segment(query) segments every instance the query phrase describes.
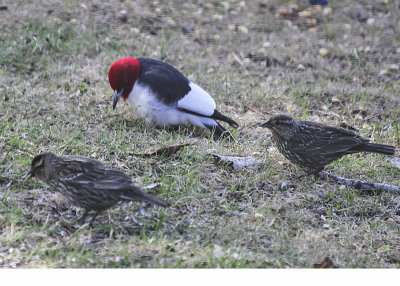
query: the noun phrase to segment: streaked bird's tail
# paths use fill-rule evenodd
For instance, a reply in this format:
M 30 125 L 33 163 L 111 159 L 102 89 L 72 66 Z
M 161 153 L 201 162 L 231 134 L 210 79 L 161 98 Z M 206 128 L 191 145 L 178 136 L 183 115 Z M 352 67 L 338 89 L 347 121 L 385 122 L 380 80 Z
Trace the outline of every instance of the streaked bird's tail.
M 171 203 L 169 203 L 164 200 L 146 193 L 142 191 L 139 187 L 135 186 L 134 187 L 134 188 L 128 191 L 124 194 L 122 194 L 120 198 L 126 200 L 139 201 L 143 201 L 158 205 L 164 207 L 169 207 Z
M 356 147 L 354 150 L 358 152 L 367 152 L 383 154 L 388 155 L 394 155 L 396 149 L 394 146 L 382 144 L 368 143 L 361 145 Z

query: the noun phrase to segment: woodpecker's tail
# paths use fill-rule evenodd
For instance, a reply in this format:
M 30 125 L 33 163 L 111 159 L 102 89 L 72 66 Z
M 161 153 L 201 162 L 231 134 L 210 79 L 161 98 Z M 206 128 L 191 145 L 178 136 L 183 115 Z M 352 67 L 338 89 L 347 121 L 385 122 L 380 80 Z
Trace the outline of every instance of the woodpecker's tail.
M 365 152 L 378 153 L 388 155 L 394 155 L 395 151 L 396 148 L 394 146 L 382 144 L 368 143 L 361 145 L 356 147 L 356 151 L 359 152 Z
M 227 117 L 222 114 L 217 110 L 215 109 L 214 113 L 210 117 L 216 120 L 220 120 L 225 122 L 232 126 L 232 127 L 236 128 L 240 127 L 238 126 L 240 125 L 233 120 Z
M 171 205 L 170 204 L 164 200 L 143 192 L 139 187 L 135 186 L 133 188 L 127 191 L 123 194 L 121 195 L 121 199 L 127 200 L 138 201 L 143 201 L 155 204 L 163 207 L 167 207 Z

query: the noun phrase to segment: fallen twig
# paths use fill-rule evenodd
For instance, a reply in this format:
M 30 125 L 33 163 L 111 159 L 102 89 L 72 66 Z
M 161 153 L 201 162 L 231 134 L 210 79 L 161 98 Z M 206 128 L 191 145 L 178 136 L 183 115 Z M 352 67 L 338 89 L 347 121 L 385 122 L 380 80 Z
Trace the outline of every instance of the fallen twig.
M 139 156 L 144 157 L 163 156 L 170 156 L 175 153 L 176 153 L 180 150 L 186 146 L 192 145 L 192 143 L 185 143 L 183 144 L 177 144 L 166 146 L 154 151 L 142 153 L 131 153 L 131 155 Z
M 346 178 L 335 175 L 326 171 L 323 171 L 318 174 L 324 179 L 328 179 L 329 178 L 337 182 L 337 183 L 353 187 L 356 189 L 371 190 L 379 190 L 393 193 L 400 194 L 400 187 L 398 186 L 391 185 L 379 183 L 370 182 Z
M 256 113 L 264 117 L 266 117 L 268 116 L 264 113 L 253 107 L 246 104 L 244 104 L 244 106 Z

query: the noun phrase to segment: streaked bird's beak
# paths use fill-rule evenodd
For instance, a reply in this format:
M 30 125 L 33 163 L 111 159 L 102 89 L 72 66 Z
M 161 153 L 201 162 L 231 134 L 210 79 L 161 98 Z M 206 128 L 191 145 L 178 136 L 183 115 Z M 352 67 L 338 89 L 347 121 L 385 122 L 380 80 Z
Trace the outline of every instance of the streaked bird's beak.
M 119 93 L 116 89 L 114 92 L 113 108 L 114 110 L 116 106 L 118 102 L 118 101 L 122 95 L 123 94 L 123 90 L 122 88 L 120 92 Z
M 272 125 L 269 121 L 269 120 L 259 125 L 259 127 L 270 128 L 271 130 L 272 126 Z

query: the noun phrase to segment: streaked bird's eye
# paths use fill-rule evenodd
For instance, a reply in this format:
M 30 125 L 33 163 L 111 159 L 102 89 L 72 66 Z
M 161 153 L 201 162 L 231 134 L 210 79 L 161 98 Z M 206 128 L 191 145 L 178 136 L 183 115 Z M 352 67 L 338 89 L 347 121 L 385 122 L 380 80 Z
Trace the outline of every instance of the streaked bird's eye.
M 35 161 L 34 167 L 36 168 L 42 165 L 43 160 L 41 157 L 40 160 L 36 162 Z

